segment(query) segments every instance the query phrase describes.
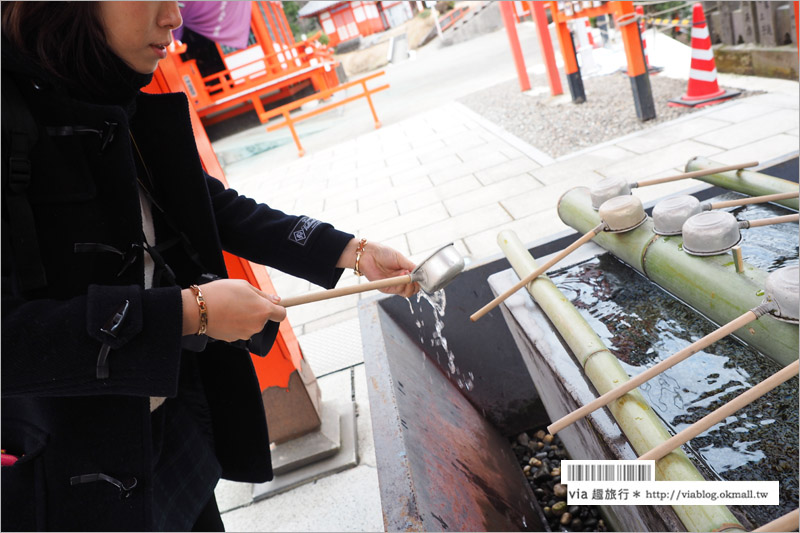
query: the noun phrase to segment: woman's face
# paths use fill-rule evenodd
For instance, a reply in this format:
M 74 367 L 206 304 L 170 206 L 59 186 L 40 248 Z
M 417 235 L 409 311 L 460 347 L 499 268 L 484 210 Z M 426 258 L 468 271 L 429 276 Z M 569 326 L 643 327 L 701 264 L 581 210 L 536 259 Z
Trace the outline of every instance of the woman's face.
M 145 75 L 154 72 L 160 60 L 165 58 L 167 53 L 166 48 L 172 41 L 171 30 L 178 28 L 183 23 L 177 2 L 143 1 L 100 1 L 99 14 L 111 50 L 134 70 Z

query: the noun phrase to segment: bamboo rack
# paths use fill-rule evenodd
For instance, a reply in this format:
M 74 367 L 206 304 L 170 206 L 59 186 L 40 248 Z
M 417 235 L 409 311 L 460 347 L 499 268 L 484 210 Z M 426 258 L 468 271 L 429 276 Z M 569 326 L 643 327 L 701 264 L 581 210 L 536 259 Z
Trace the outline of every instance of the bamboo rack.
M 648 219 L 643 225 L 632 231 L 620 234 L 600 233 L 594 238 L 595 242 L 672 294 L 718 324 L 725 324 L 760 304 L 763 298 L 767 273 L 744 261 L 744 272 L 737 273 L 735 262 L 729 254 L 707 257 L 696 257 L 682 251 L 682 236 L 661 236 L 654 234 L 652 219 Z M 766 354 L 784 367 L 799 358 L 798 325 L 778 321 L 768 316 L 735 331 L 734 335 L 744 342 Z M 592 209 L 589 190 L 583 186 L 566 192 L 559 201 L 558 214 L 563 221 L 582 234 L 600 223 L 599 214 Z
M 592 328 L 563 294 L 545 275 L 530 282 L 526 288 L 556 328 L 584 369 L 586 375 L 599 393 L 603 394 L 629 379 L 626 373 L 614 355 L 609 352 Z M 641 455 L 661 444 L 672 436 L 638 390 L 634 390 L 609 404 L 608 408 L 637 454 Z M 714 531 L 744 529 L 726 506 L 684 506 L 674 505 L 673 508 L 688 531 Z M 656 463 L 656 479 L 675 481 L 704 481 L 703 477 L 682 450 L 678 450 Z M 513 231 L 507 230 L 498 234 L 498 243 L 520 279 L 537 269 L 537 264 Z

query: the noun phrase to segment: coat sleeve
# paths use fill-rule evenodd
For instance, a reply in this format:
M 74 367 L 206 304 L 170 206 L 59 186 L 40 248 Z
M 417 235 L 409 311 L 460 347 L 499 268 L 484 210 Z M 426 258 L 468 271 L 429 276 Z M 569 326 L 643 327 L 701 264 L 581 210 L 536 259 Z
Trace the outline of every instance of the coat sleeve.
M 206 179 L 222 244 L 224 250 L 251 261 L 276 268 L 291 275 L 305 279 L 326 288 L 333 288 L 343 272 L 336 264 L 345 247 L 354 236 L 336 229 L 330 224 L 305 216 L 288 215 L 280 211 L 240 195 L 234 189 L 226 189 L 219 180 L 206 174 Z
M 77 396 L 111 394 L 142 396 L 176 396 L 182 334 L 182 306 L 179 287 L 144 290 L 137 286 L 90 286 L 87 294 L 66 300 L 46 299 L 25 299 L 15 293 L 12 279 L 5 270 L 2 280 L 2 397 L 39 396 Z M 102 377 L 101 366 L 107 369 L 108 377 Z

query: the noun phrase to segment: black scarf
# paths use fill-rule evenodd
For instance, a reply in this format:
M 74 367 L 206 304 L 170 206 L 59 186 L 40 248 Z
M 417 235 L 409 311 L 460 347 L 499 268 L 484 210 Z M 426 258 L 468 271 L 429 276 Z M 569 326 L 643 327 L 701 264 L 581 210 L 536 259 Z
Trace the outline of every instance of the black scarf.
M 67 80 L 59 77 L 46 69 L 3 37 L 2 42 L 2 67 L 4 71 L 27 77 L 36 83 L 45 85 L 57 92 L 72 99 L 89 103 L 103 105 L 116 105 L 122 107 L 130 118 L 134 114 L 136 97 L 142 88 L 151 82 L 153 74 L 142 74 L 130 68 L 124 61 L 114 54 L 110 54 L 109 66 L 105 69 L 101 78 L 103 82 L 98 86 L 88 86 L 80 80 Z

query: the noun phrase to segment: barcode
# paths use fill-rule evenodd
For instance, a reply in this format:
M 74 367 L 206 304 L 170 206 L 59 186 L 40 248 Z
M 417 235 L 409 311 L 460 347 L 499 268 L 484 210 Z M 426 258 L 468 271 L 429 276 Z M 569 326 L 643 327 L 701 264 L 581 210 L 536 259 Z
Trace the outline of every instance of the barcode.
M 561 482 L 565 484 L 572 482 L 632 481 L 655 481 L 654 474 L 655 461 L 625 460 L 591 461 L 563 460 L 561 464 Z

